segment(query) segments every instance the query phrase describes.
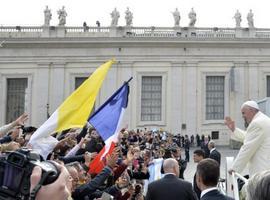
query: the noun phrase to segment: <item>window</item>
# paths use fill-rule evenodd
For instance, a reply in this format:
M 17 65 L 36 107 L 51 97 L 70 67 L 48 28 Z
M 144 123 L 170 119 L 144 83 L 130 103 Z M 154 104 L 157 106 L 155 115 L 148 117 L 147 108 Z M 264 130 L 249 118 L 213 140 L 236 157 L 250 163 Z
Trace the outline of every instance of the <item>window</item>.
M 85 80 L 89 77 L 75 77 L 75 91 Z M 92 115 L 95 110 L 95 104 L 94 104 L 93 108 L 90 114 L 90 117 Z
M 85 80 L 89 77 L 75 77 L 75 91 Z
M 28 78 L 7 78 L 7 93 L 6 98 L 7 96 L 6 103 L 7 101 L 6 110 L 6 123 L 9 123 L 25 112 L 25 101 Z
M 224 87 L 225 77 L 223 76 L 207 76 L 206 79 L 206 120 L 220 120 L 224 119 Z
M 161 121 L 162 112 L 162 77 L 160 76 L 142 76 L 141 103 L 141 121 Z
M 267 84 L 266 88 L 267 90 L 266 95 L 267 93 L 267 97 L 270 97 L 270 76 L 267 76 L 267 83 L 265 84 Z
M 219 131 L 212 131 L 211 134 L 211 138 L 217 140 L 219 139 Z

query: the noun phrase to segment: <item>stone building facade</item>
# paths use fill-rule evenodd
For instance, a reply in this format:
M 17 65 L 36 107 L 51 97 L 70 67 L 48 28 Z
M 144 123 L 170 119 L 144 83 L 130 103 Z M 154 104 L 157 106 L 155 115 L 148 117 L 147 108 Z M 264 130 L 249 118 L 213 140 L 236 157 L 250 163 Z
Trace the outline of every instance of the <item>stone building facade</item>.
M 24 111 L 30 114 L 29 124 L 39 127 L 47 118 L 47 114 L 51 114 L 75 88 L 99 66 L 107 60 L 114 58 L 118 61 L 110 70 L 96 99 L 95 109 L 102 104 L 123 82 L 132 76 L 129 104 L 123 123 L 128 125 L 129 129 L 145 128 L 156 129 L 161 128 L 175 134 L 179 133 L 191 135 L 200 134 L 210 135 L 220 144 L 229 144 L 229 131 L 224 124 L 224 117 L 230 115 L 241 128 L 243 123 L 240 111 L 241 104 L 246 100 L 251 99 L 258 100 L 270 95 L 270 29 L 240 28 L 154 27 L 90 27 L 86 29 L 81 27 L 45 26 L 43 27 L 0 27 L 0 39 L 1 43 L 0 56 L 0 124 L 5 124 Z

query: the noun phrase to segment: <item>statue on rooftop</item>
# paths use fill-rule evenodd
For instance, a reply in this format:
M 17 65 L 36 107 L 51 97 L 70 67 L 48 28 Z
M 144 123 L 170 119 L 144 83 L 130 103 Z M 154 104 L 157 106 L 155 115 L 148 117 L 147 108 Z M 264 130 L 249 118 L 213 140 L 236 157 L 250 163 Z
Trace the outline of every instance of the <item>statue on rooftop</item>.
M 188 15 L 188 16 L 190 20 L 189 25 L 190 27 L 194 27 L 194 26 L 196 22 L 196 14 L 193 8 L 192 8 Z
M 58 10 L 57 14 L 58 12 L 59 26 L 65 26 L 66 22 L 67 12 L 66 13 L 65 8 L 63 5 L 62 9 Z
M 126 26 L 131 26 L 132 24 L 133 17 L 133 13 L 130 11 L 128 7 L 127 6 L 127 10 L 125 12 Z
M 51 11 L 48 7 L 47 5 L 44 11 L 44 26 L 50 26 L 50 21 L 52 17 Z
M 249 28 L 254 28 L 254 18 L 253 20 L 254 14 L 252 12 L 251 8 L 247 16 L 247 19 Z
M 180 16 L 180 11 L 179 13 L 178 8 L 176 8 L 174 12 L 172 12 L 174 19 L 175 24 L 173 25 L 178 26 L 179 26 L 181 17 Z
M 241 16 L 241 12 L 240 14 L 239 10 L 237 10 L 234 16 L 235 21 L 236 25 L 236 28 L 240 28 L 241 26 L 241 20 L 242 22 Z
M 111 22 L 111 26 L 117 26 L 118 24 L 118 20 L 120 17 L 120 15 L 116 8 L 112 11 L 111 15 L 112 21 Z

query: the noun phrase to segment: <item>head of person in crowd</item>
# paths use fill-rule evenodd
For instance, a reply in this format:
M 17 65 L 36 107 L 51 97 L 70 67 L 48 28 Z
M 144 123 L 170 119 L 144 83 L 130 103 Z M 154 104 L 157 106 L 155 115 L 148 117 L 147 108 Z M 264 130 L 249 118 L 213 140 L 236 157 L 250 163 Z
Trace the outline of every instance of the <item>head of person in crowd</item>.
M 215 142 L 212 140 L 210 140 L 208 144 L 208 149 L 210 150 L 214 148 L 215 148 Z
M 78 186 L 79 180 L 79 175 L 77 170 L 75 166 L 74 167 L 74 163 L 70 163 L 65 165 L 70 175 L 71 183 L 71 185 L 68 185 L 68 190 L 69 188 L 70 192 L 73 192 L 76 188 Z
M 90 137 L 94 139 L 98 139 L 99 137 L 99 135 L 97 131 L 95 131 L 97 130 L 93 128 L 89 130 L 90 136 Z
M 76 161 L 72 163 L 72 166 L 77 170 L 78 174 L 78 184 L 81 185 L 79 184 L 84 184 L 86 181 L 86 176 L 85 171 L 84 169 L 78 161 Z
M 116 183 L 117 187 L 122 189 L 128 187 L 131 183 L 130 177 L 127 171 L 126 169 L 116 181 Z
M 262 200 L 269 199 L 270 195 L 270 170 L 267 170 L 256 174 L 249 179 L 246 188 L 246 200 Z
M 208 158 L 200 161 L 197 166 L 196 177 L 196 182 L 198 186 L 201 190 L 202 191 L 208 188 L 216 187 L 219 179 L 220 173 L 219 165 L 217 161 L 216 161 L 212 159 Z
M 167 173 L 171 173 L 175 174 L 176 177 L 179 177 L 179 167 L 178 163 L 175 159 L 171 158 L 167 158 L 169 159 L 165 159 L 163 165 L 163 169 L 165 174 Z
M 247 101 L 242 104 L 241 109 L 242 116 L 245 122 L 245 127 L 247 127 L 251 122 L 255 115 L 259 112 L 259 108 L 258 104 L 254 101 Z
M 172 154 L 174 158 L 179 159 L 181 158 L 181 148 L 177 147 L 172 149 Z
M 205 152 L 203 150 L 199 149 L 198 149 L 194 151 L 193 154 L 193 159 L 195 163 L 198 163 L 205 158 Z
M 209 138 L 208 137 L 204 137 L 204 144 L 207 144 L 209 142 Z

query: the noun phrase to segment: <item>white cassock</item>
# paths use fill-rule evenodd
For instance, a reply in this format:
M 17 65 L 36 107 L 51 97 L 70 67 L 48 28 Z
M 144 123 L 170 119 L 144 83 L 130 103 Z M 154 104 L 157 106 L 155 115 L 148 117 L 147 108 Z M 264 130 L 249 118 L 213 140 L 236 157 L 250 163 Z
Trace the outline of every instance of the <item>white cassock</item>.
M 254 117 L 248 127 L 246 131 L 236 128 L 232 137 L 233 139 L 244 143 L 240 150 L 233 164 L 232 169 L 240 174 L 247 165 L 249 172 L 250 177 L 255 174 L 255 173 L 270 169 L 270 118 L 261 112 L 259 111 Z

